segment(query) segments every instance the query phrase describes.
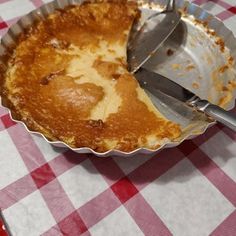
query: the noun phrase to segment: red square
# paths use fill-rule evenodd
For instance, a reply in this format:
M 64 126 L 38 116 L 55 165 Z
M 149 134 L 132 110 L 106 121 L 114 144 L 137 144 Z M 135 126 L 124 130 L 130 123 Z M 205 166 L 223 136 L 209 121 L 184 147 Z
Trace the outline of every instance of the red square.
M 217 126 L 219 130 L 222 130 L 225 126 L 219 123 L 217 123 Z M 235 14 L 236 14 L 236 13 L 235 12 Z
M 72 213 L 60 222 L 59 221 L 58 225 L 63 235 L 80 235 L 88 230 L 86 226 L 80 216 L 77 211 L 75 211 Z
M 187 156 L 191 153 L 196 149 L 199 147 L 197 145 L 192 142 L 194 141 L 188 140 L 187 140 L 185 141 L 180 145 L 178 147 L 181 152 L 186 156 Z
M 131 182 L 127 177 L 124 177 L 113 185 L 112 184 L 111 188 L 116 195 L 122 203 L 126 202 L 128 200 L 136 194 L 138 193 L 138 191 L 137 189 Z
M 3 29 L 8 27 L 8 25 L 4 22 L 0 22 L 0 29 Z
M 31 176 L 33 179 L 38 188 L 40 188 L 45 185 L 52 181 L 52 180 L 56 178 L 56 177 L 50 166 L 46 163 L 46 164 L 38 168 L 32 172 L 31 171 Z
M 4 124 L 5 128 L 8 128 L 16 124 L 16 122 L 12 121 L 12 120 L 9 115 L 10 114 L 5 114 L 7 115 L 3 115 L 0 119 L 1 119 L 3 124 Z
M 6 232 L 4 224 L 1 220 L 1 217 L 0 219 L 0 236 L 8 236 L 7 232 Z
M 233 13 L 236 14 L 236 7 L 232 7 L 227 10 Z

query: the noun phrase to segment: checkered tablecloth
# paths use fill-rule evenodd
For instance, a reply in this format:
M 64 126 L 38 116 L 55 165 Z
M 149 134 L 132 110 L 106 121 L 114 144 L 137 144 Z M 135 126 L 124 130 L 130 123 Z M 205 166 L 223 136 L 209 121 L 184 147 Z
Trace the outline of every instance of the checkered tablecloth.
M 236 236 L 236 134 L 226 128 L 219 125 L 211 128 L 204 134 L 193 140 L 185 142 L 176 148 L 165 150 L 153 157 L 141 155 L 130 158 L 120 158 L 116 157 L 100 158 L 90 155 L 80 155 L 64 149 L 53 148 L 41 138 L 29 134 L 22 125 L 12 122 L 6 110 L 0 107 L 0 207 L 8 229 L 12 235 L 32 236 L 36 235 L 53 236 L 67 235 L 71 236 L 84 235 L 104 236 L 129 235 L 167 236 L 171 235 L 188 236 L 203 236 L 207 235 L 222 236 Z M 4 34 L 9 26 L 21 16 L 48 1 L 36 0 L 0 0 L 0 35 Z M 224 21 L 227 26 L 236 34 L 236 0 L 219 0 L 212 1 L 196 0 L 195 2 Z

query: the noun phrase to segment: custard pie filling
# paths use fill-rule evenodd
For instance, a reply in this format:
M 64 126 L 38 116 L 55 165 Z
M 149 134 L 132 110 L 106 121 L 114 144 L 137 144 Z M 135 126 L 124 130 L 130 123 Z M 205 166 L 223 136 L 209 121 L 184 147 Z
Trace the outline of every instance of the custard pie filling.
M 41 133 L 51 140 L 60 140 L 72 147 L 87 147 L 100 152 L 115 149 L 125 151 L 131 151 L 140 147 L 155 149 L 164 143 L 171 141 L 180 136 L 181 132 L 180 126 L 168 120 L 158 111 L 144 91 L 140 87 L 134 76 L 127 71 L 126 50 L 129 33 L 134 22 L 140 15 L 136 2 L 116 1 L 90 3 L 86 2 L 81 5 L 69 7 L 62 11 L 57 11 L 49 15 L 44 21 L 40 21 L 21 37 L 8 64 L 8 68 L 4 78 L 3 91 L 13 110 L 30 129 Z

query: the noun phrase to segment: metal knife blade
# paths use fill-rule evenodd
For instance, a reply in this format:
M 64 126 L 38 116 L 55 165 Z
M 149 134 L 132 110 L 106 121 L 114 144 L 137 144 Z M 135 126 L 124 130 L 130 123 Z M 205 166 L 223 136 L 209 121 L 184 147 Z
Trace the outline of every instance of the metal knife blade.
M 192 100 L 196 95 L 178 84 L 163 76 L 154 72 L 149 71 L 143 68 L 140 69 L 140 70 L 135 73 L 135 76 L 139 83 L 140 83 L 141 87 L 147 88 L 147 90 L 151 90 L 153 88 L 157 89 L 166 94 L 179 100 L 179 101 L 186 102 Z
M 161 75 L 154 72 L 149 71 L 143 68 L 135 73 L 135 76 L 141 86 L 141 87 L 145 88 L 155 95 L 155 90 L 159 90 L 167 95 L 176 99 L 199 111 L 203 112 L 207 115 L 219 122 L 230 128 L 236 132 L 236 116 L 229 112 L 216 105 L 212 104 L 206 100 L 203 100 L 193 93 L 180 85 L 169 79 Z
M 181 17 L 180 13 L 174 9 L 170 11 L 166 11 L 156 14 L 156 16 L 150 18 L 150 20 L 147 20 L 141 29 L 138 33 L 134 38 L 134 39 L 129 42 L 128 53 L 128 63 L 130 72 L 133 73 L 137 71 L 158 49 L 174 30 L 180 21 Z M 158 18 L 160 21 L 160 17 L 161 19 L 160 23 L 158 23 Z

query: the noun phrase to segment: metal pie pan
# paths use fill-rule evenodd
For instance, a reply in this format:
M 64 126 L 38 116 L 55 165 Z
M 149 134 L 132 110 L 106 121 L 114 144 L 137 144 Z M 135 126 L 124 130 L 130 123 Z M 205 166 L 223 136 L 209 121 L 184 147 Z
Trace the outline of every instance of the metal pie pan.
M 232 63 L 226 71 L 219 73 L 220 69 L 228 63 L 228 58 L 236 59 L 236 40 L 231 31 L 218 19 L 205 11 L 195 4 L 181 0 L 177 2 L 177 7 L 182 13 L 182 21 L 167 41 L 163 44 L 161 48 L 144 67 L 155 71 L 174 80 L 193 91 L 202 98 L 208 99 L 213 103 L 218 104 L 225 94 L 216 87 L 218 82 L 226 86 L 229 81 L 235 81 L 236 76 L 236 66 Z M 78 153 L 91 153 L 101 157 L 110 156 L 121 156 L 125 157 L 132 156 L 136 154 L 154 154 L 163 149 L 177 146 L 186 139 L 191 139 L 205 132 L 211 126 L 215 124 L 215 121 L 209 119 L 205 115 L 195 111 L 180 103 L 171 99 L 163 94 L 157 92 L 155 95 L 149 94 L 150 98 L 160 111 L 163 114 L 169 119 L 180 124 L 183 130 L 181 137 L 174 142 L 169 142 L 164 144 L 155 150 L 144 148 L 139 148 L 130 152 L 125 152 L 118 150 L 110 150 L 103 153 L 100 153 L 86 147 L 80 148 L 72 148 L 65 143 L 60 141 L 50 141 L 41 133 L 30 130 L 22 121 L 18 120 L 6 103 L 2 100 L 2 106 L 8 108 L 11 119 L 16 122 L 23 124 L 28 132 L 42 137 L 47 142 L 58 147 L 66 147 Z M 84 1 L 78 0 L 56 0 L 46 4 L 23 17 L 16 23 L 10 27 L 6 34 L 2 37 L 0 47 L 0 63 L 3 68 L 7 68 L 3 56 L 11 53 L 9 49 L 16 45 L 16 40 L 23 31 L 31 26 L 38 19 L 44 18 L 57 9 L 62 9 L 67 6 L 73 4 L 80 4 Z M 142 13 L 140 24 L 151 14 L 155 11 L 161 11 L 166 1 L 158 0 L 157 1 L 139 2 Z M 236 95 L 234 90 L 229 96 L 230 98 L 227 104 L 222 104 L 227 111 L 233 108 Z M 223 50 L 221 44 L 218 42 L 223 42 Z

